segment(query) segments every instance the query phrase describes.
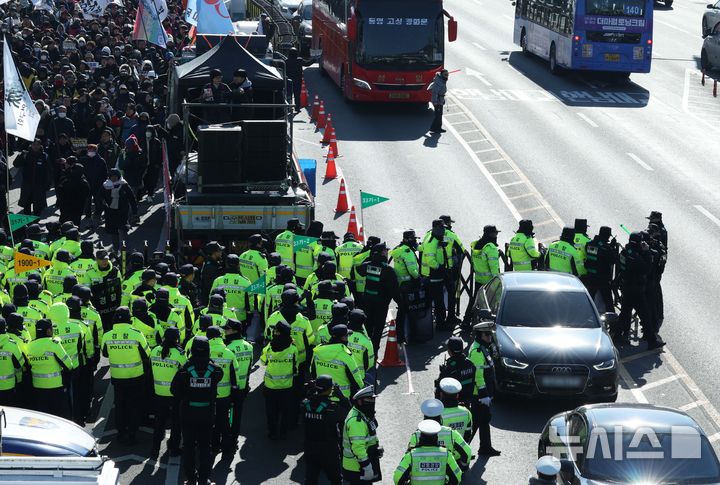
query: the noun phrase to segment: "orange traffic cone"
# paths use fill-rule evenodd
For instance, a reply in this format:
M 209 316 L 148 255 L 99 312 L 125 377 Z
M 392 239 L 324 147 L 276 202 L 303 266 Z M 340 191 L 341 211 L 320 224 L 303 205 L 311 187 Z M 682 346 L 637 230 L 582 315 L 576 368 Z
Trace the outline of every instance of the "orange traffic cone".
M 303 79 L 302 84 L 300 98 L 300 105 L 303 109 L 304 108 L 308 106 L 308 93 L 305 82 Z
M 349 207 L 344 178 L 341 178 L 341 182 L 335 212 L 338 213 L 343 213 L 348 211 Z
M 319 96 L 315 95 L 313 103 L 313 107 L 311 113 L 311 121 L 313 122 L 317 121 L 319 110 L 320 103 Z
M 395 320 L 392 320 L 388 325 L 388 331 L 385 352 L 383 358 L 379 363 L 382 367 L 395 367 L 404 366 L 405 362 L 400 359 L 399 355 L 396 331 L 396 327 Z
M 335 129 L 334 128 L 332 124 L 332 118 L 330 113 L 328 113 L 324 129 L 323 138 L 321 143 L 326 144 L 330 142 L 331 135 L 331 131 Z
M 347 228 L 346 233 L 351 233 L 355 236 L 356 240 L 359 240 L 360 236 L 358 229 L 356 213 L 354 204 L 351 208 L 348 227 Z
M 326 115 L 324 105 L 324 103 L 321 99 L 317 118 L 317 124 L 316 122 L 317 129 L 320 129 L 325 128 L 326 122 Z
M 331 145 L 329 145 L 333 150 L 335 157 L 339 157 L 339 155 L 336 136 L 334 128 L 333 128 L 329 131 L 331 131 L 329 143 Z
M 334 155 L 334 154 L 331 148 L 328 152 L 326 160 L 327 164 L 326 166 L 326 170 L 324 178 L 327 180 L 329 179 L 333 179 L 337 178 L 337 172 Z
M 362 225 L 361 224 L 359 231 L 358 242 L 362 243 L 366 242 L 364 240 L 364 229 Z

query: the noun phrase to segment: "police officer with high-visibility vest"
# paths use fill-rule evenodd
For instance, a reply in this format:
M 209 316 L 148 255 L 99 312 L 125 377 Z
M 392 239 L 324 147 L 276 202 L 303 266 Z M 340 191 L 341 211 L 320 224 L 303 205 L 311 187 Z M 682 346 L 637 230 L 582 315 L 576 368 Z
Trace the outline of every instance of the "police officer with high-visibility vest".
M 22 283 L 15 286 L 13 297 L 13 304 L 15 305 L 17 314 L 23 315 L 24 325 L 31 339 L 35 340 L 35 328 L 36 322 L 43 318 L 43 314 L 38 310 L 29 305 L 29 299 L 27 287 Z
M 377 397 L 372 386 L 368 386 L 354 393 L 352 401 L 353 405 L 344 422 L 342 436 L 342 456 L 343 479 L 353 485 L 360 485 L 373 482 L 382 482 L 382 475 L 380 464 L 380 459 L 383 454 L 383 450 L 380 446 L 377 434 L 378 423 L 375 417 L 375 402 Z
M 466 442 L 470 442 L 472 433 L 472 416 L 470 411 L 459 402 L 459 396 L 463 388 L 461 384 L 458 380 L 451 377 L 440 379 L 439 385 L 441 393 L 439 399 L 443 402 L 444 408 L 442 416 L 442 420 L 443 424 L 456 430 L 463 435 Z
M 448 339 L 447 344 L 448 358 L 440 365 L 439 372 L 439 376 L 436 380 L 436 386 L 446 378 L 453 378 L 460 382 L 462 387 L 458 397 L 459 402 L 469 406 L 472 400 L 473 391 L 475 383 L 475 379 L 476 367 L 467 357 L 464 352 L 464 342 L 461 337 L 454 336 Z M 436 393 L 439 394 L 440 390 L 438 386 Z
M 581 254 L 575 249 L 574 242 L 575 230 L 571 227 L 564 227 L 561 234 L 560 240 L 551 243 L 546 254 L 546 267 L 551 271 L 561 272 L 578 276 L 586 274 Z
M 109 359 L 111 380 L 114 387 L 116 427 L 118 431 L 118 440 L 124 444 L 135 444 L 142 407 L 138 405 L 138 401 L 145 393 L 145 368 L 150 352 L 146 339 L 142 333 L 131 325 L 131 313 L 127 307 L 120 307 L 115 311 L 113 328 L 104 334 L 102 342 L 102 354 Z
M 159 454 L 161 444 L 165 436 L 167 423 L 170 422 L 170 436 L 168 442 L 168 449 L 171 456 L 180 456 L 181 427 L 179 401 L 171 392 L 171 384 L 175 376 L 186 363 L 187 359 L 180 345 L 180 331 L 175 327 L 168 327 L 164 333 L 164 338 L 161 344 L 152 349 L 150 356 L 150 361 L 153 381 L 155 418 L 152 446 L 150 456 L 156 458 Z
M 295 274 L 298 281 L 298 285 L 303 285 L 306 279 L 316 268 L 316 256 L 320 249 L 319 237 L 322 235 L 324 225 L 319 221 L 312 221 L 306 231 L 305 236 L 307 237 L 318 238 L 306 246 L 295 249 Z
M 518 230 L 512 238 L 508 247 L 508 253 L 512 262 L 512 271 L 530 271 L 535 269 L 542 256 L 541 251 L 541 246 L 535 237 L 533 224 L 532 220 L 526 219 L 519 221 Z
M 110 262 L 108 252 L 103 249 L 95 252 L 96 262 L 95 267 L 89 271 L 90 284 L 93 305 L 100 315 L 103 323 L 103 328 L 107 330 L 111 329 L 115 311 L 121 301 L 122 283 L 122 279 L 119 269 Z
M 489 456 L 499 456 L 501 452 L 492 447 L 490 430 L 491 410 L 490 406 L 495 393 L 496 386 L 494 365 L 491 355 L 492 336 L 493 324 L 489 322 L 480 322 L 473 327 L 474 335 L 474 340 L 468 353 L 468 359 L 475 365 L 476 369 L 473 396 L 471 407 L 473 422 L 472 437 L 478 430 L 480 443 L 479 454 Z
M 194 323 L 194 309 L 190 299 L 181 293 L 179 287 L 179 278 L 177 274 L 173 272 L 167 272 L 162 278 L 162 286 L 160 287 L 167 289 L 169 293 L 169 301 L 170 305 L 182 311 L 185 319 L 186 328 L 191 328 Z
M 5 319 L 0 316 L 0 405 L 9 406 L 18 406 L 18 391 L 19 377 L 23 370 L 26 362 L 25 357 L 22 351 L 15 340 L 11 339 L 7 332 L 7 325 Z
M 452 454 L 461 470 L 467 470 L 469 466 L 469 462 L 472 457 L 472 452 L 470 446 L 458 431 L 442 424 L 442 414 L 444 410 L 444 404 L 438 399 L 427 399 L 421 403 L 421 409 L 424 419 L 436 421 L 441 427 L 438 437 L 438 445 L 448 449 Z M 417 429 L 410 437 L 408 445 L 408 449 L 412 449 L 418 446 L 422 434 Z
M 94 247 L 92 241 L 83 241 L 80 243 L 81 251 L 79 257 L 70 264 L 70 268 L 76 276 L 79 284 L 86 285 L 90 285 L 89 271 L 93 268 L 95 264 Z
M 444 240 L 447 265 L 447 269 L 446 288 L 448 296 L 448 324 L 460 323 L 457 314 L 458 307 L 457 291 L 462 263 L 462 259 L 465 253 L 465 249 L 460 239 L 452 229 L 452 225 L 455 221 L 448 215 L 442 215 L 438 219 L 443 221 L 445 228 Z
M 239 256 L 239 264 L 240 274 L 252 283 L 264 275 L 268 267 L 268 263 L 264 251 L 263 246 L 265 239 L 259 234 L 254 234 L 248 238 L 249 248 Z
M 82 320 L 80 298 L 72 296 L 66 303 L 56 303 L 51 306 L 47 316 L 53 321 L 54 336 L 59 338 L 73 364 L 73 369 L 70 382 L 71 386 L 70 391 L 73 420 L 81 426 L 85 426 L 85 418 L 89 411 L 90 392 L 88 388 L 87 371 L 89 330 Z M 90 346 L 94 348 L 94 343 L 90 340 Z
M 170 391 L 180 402 L 180 414 L 182 426 L 182 461 L 186 483 L 203 484 L 211 483 L 209 480 L 213 463 L 211 442 L 215 417 L 215 404 L 218 386 L 223 376 L 222 369 L 210 361 L 210 347 L 207 337 L 198 336 L 192 341 L 191 356 L 172 380 Z
M 149 309 L 147 301 L 143 298 L 139 298 L 132 302 L 132 317 L 131 322 L 133 327 L 141 331 L 145 337 L 149 348 L 152 349 L 156 347 L 162 341 L 162 337 L 158 337 L 158 326 L 156 317 Z
M 281 296 L 281 304 L 278 310 L 273 313 L 267 320 L 265 330 L 265 337 L 266 341 L 272 340 L 273 330 L 274 326 L 279 322 L 285 322 L 289 324 L 291 328 L 291 334 L 296 348 L 298 352 L 298 368 L 301 376 L 307 367 L 307 363 L 310 357 L 311 351 L 311 347 L 315 342 L 315 337 L 309 320 L 301 313 L 301 309 L 299 305 L 299 296 L 296 290 L 284 290 Z
M 395 471 L 393 477 L 394 485 L 430 485 L 459 484 L 462 478 L 462 473 L 451 451 L 438 444 L 438 435 L 441 431 L 441 425 L 433 420 L 424 420 L 417 425 L 420 435 L 417 446 L 406 452 Z
M 586 219 L 575 219 L 574 228 L 574 236 L 573 243 L 575 248 L 580 255 L 583 263 L 583 271 L 585 267 L 586 251 L 586 245 L 592 239 L 587 235 L 588 225 Z M 585 276 L 586 272 L 582 272 L 579 276 Z
M 212 284 L 211 291 L 218 289 L 224 290 L 227 306 L 233 310 L 238 320 L 243 321 L 247 321 L 247 312 L 250 307 L 249 295 L 245 291 L 253 282 L 241 274 L 240 263 L 240 258 L 234 254 L 229 254 L 226 258 L 226 273 L 216 279 Z
M 353 270 L 351 276 L 353 294 L 359 307 L 362 303 L 362 299 L 364 295 L 365 287 L 365 277 L 357 272 L 358 270 L 363 263 L 369 258 L 373 247 L 381 242 L 380 238 L 373 236 L 369 236 L 366 241 L 366 243 L 361 252 L 356 255 L 353 260 Z
M 499 266 L 500 253 L 497 244 L 497 237 L 499 232 L 495 225 L 486 225 L 483 229 L 483 234 L 481 238 L 471 243 L 471 261 L 474 277 L 475 287 L 473 295 L 468 304 L 463 321 L 467 325 L 470 320 L 470 312 L 473 307 L 476 296 L 482 286 L 490 281 L 492 278 L 500 273 L 500 264 Z
M 272 339 L 263 350 L 259 361 L 265 366 L 264 381 L 265 406 L 268 428 L 268 437 L 272 440 L 283 439 L 290 424 L 292 396 L 293 388 L 298 371 L 298 351 L 292 341 L 290 325 L 284 321 L 280 321 L 274 326 Z
M 27 362 L 32 380 L 34 409 L 43 412 L 63 417 L 70 419 L 69 400 L 65 383 L 69 382 L 69 375 L 72 370 L 72 361 L 61 344 L 60 340 L 53 336 L 53 327 L 51 321 L 47 319 L 41 319 L 36 324 L 37 338 L 27 345 Z
M 317 295 L 313 299 L 313 303 L 315 311 L 315 318 L 310 323 L 317 338 L 318 329 L 328 324 L 332 317 L 332 309 L 334 304 L 335 294 L 332 281 L 328 280 L 325 280 L 318 283 L 317 290 Z
M 349 312 L 348 319 L 348 327 L 350 331 L 347 346 L 352 352 L 357 364 L 363 368 L 365 372 L 365 381 L 369 383 L 375 381 L 375 373 L 376 357 L 372 342 L 366 332 L 365 325 L 367 319 L 363 309 L 354 309 Z
M 63 281 L 65 277 L 70 275 L 75 276 L 69 265 L 71 261 L 70 254 L 64 250 L 59 250 L 54 261 L 52 266 L 47 269 L 43 275 L 43 284 L 44 288 L 54 295 L 62 294 L 63 290 Z
M 444 295 L 448 264 L 446 256 L 445 225 L 443 221 L 439 219 L 433 221 L 431 230 L 426 233 L 418 249 L 419 253 L 419 258 L 421 266 L 420 273 L 423 278 L 429 279 L 429 287 L 430 293 L 433 303 L 433 311 L 435 320 L 435 324 L 438 329 L 444 329 L 447 317 L 447 312 Z
M 315 347 L 310 367 L 310 375 L 314 378 L 322 374 L 330 375 L 346 397 L 352 396 L 355 392 L 363 387 L 364 371 L 354 359 L 352 351 L 347 347 L 348 339 L 348 329 L 346 325 L 340 324 L 332 327 L 330 343 Z
M 180 343 L 185 342 L 190 336 L 193 327 L 186 327 L 186 320 L 182 310 L 171 305 L 169 300 L 170 296 L 169 291 L 165 288 L 160 288 L 156 293 L 154 302 L 149 308 L 149 312 L 155 316 L 156 320 L 156 328 L 157 336 L 161 341 L 164 340 L 164 333 L 167 328 L 172 327 L 176 327 L 180 333 Z
M 268 318 L 278 309 L 281 303 L 282 294 L 285 290 L 285 284 L 294 284 L 294 274 L 293 270 L 286 266 L 280 265 L 277 270 L 275 280 L 267 280 L 265 296 L 262 302 L 264 321 L 267 322 Z
M 281 263 L 294 270 L 295 268 L 295 259 L 294 238 L 296 234 L 301 235 L 304 230 L 304 226 L 296 217 L 287 221 L 286 230 L 279 234 L 275 239 L 275 251 L 281 256 Z
M 420 275 L 420 270 L 418 258 L 416 252 L 418 245 L 417 238 L 414 230 L 411 229 L 403 232 L 401 243 L 390 252 L 393 268 L 398 279 L 400 300 L 398 306 L 396 321 L 397 339 L 398 343 L 404 343 L 406 339 L 405 332 L 405 321 L 408 316 L 409 298 L 410 292 L 418 286 Z
M 243 334 L 244 329 L 243 323 L 236 319 L 229 319 L 224 327 L 226 346 L 234 355 L 237 363 L 237 392 L 231 396 L 232 398 L 231 433 L 236 446 L 239 435 L 243 409 L 245 400 L 250 390 L 249 379 L 249 375 L 253 360 L 253 344 L 246 340 Z
M 352 276 L 352 271 L 354 264 L 354 257 L 363 250 L 363 245 L 357 241 L 354 234 L 350 232 L 344 234 L 343 239 L 343 243 L 338 246 L 335 250 L 335 254 L 337 259 L 337 272 L 343 276 L 347 280 L 351 280 Z
M 365 278 L 365 290 L 361 305 L 367 316 L 367 323 L 368 333 L 373 343 L 377 355 L 379 349 L 381 337 L 386 323 L 389 306 L 391 301 L 400 302 L 399 284 L 394 270 L 388 265 L 388 249 L 385 243 L 379 243 L 373 247 L 370 258 L 361 265 L 357 272 Z

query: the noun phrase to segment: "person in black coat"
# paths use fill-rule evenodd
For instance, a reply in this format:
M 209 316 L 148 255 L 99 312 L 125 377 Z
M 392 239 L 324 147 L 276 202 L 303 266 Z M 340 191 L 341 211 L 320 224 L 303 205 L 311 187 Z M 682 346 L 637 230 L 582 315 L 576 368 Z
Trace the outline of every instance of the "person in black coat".
M 84 165 L 77 163 L 67 169 L 56 188 L 57 202 L 60 212 L 60 222 L 72 221 L 76 226 L 80 225 L 82 215 L 89 201 L 90 193 L 90 187 L 86 178 Z
M 288 53 L 287 61 L 285 61 L 286 73 L 288 81 L 292 80 L 292 90 L 296 112 L 299 112 L 301 108 L 300 103 L 300 98 L 302 86 L 303 74 L 303 66 L 308 66 L 312 64 L 313 60 L 305 60 L 300 57 L 296 48 L 291 48 Z
M 129 228 L 129 219 L 131 212 L 136 218 L 138 209 L 135 197 L 133 191 L 125 180 L 118 169 L 112 169 L 109 173 L 109 179 L 104 182 L 106 207 L 105 214 L 105 229 L 108 234 L 115 236 L 116 247 L 120 247 L 121 240 Z
M 69 138 L 67 134 L 61 132 L 56 142 L 51 141 L 48 154 L 49 163 L 53 173 L 53 184 L 56 188 L 60 180 L 65 167 L 65 162 L 68 158 L 76 155 Z
M 107 126 L 107 122 L 105 116 L 101 114 L 97 114 L 95 117 L 95 122 L 94 127 L 90 129 L 88 133 L 87 140 L 88 144 L 98 144 L 100 141 L 102 133 L 106 130 Z
M 47 208 L 47 190 L 49 189 L 50 177 L 50 167 L 48 161 L 47 155 L 40 140 L 36 138 L 31 145 L 29 151 L 24 152 L 14 160 L 14 166 L 21 169 L 22 177 L 21 191 L 18 205 L 23 208 L 23 214 L 40 216 L 43 209 Z
M 152 198 L 156 190 L 162 169 L 162 143 L 158 136 L 157 131 L 154 125 L 147 126 L 146 144 L 148 148 L 147 157 L 148 160 L 147 169 L 143 179 L 143 183 L 145 191 L 150 202 L 152 202 Z
M 143 179 L 147 169 L 147 165 L 137 138 L 134 134 L 128 137 L 125 142 L 125 150 L 118 163 L 119 167 L 122 171 L 134 193 L 137 199 L 143 187 Z
M 97 145 L 93 144 L 88 144 L 86 155 L 80 158 L 79 163 L 83 164 L 85 176 L 89 185 L 90 195 L 95 204 L 95 215 L 101 215 L 105 206 L 105 192 L 103 185 L 108 176 L 108 170 L 106 162 L 98 153 Z M 91 206 L 88 202 L 87 209 L 87 214 L 90 216 Z
M 171 178 L 174 174 L 181 162 L 184 151 L 184 126 L 178 114 L 172 113 L 167 118 L 164 127 L 156 125 L 159 136 L 166 141 L 168 158 Z
M 71 138 L 76 136 L 76 130 L 74 122 L 68 116 L 67 109 L 64 105 L 60 105 L 55 109 L 57 114 L 50 120 L 47 131 L 47 135 L 48 139 L 56 143 L 60 134 L 63 133 L 67 134 Z

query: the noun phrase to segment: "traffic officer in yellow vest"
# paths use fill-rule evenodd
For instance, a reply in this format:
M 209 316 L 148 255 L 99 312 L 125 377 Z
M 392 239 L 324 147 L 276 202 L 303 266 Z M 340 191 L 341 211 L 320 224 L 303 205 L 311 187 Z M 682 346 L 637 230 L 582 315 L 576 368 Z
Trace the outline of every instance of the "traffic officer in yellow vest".
M 534 235 L 534 229 L 532 220 L 525 219 L 519 221 L 518 230 L 510 241 L 508 251 L 512 264 L 512 271 L 529 271 L 533 270 L 541 258 L 541 247 Z
M 445 251 L 448 273 L 447 272 L 446 286 L 448 297 L 448 323 L 452 324 L 461 322 L 457 316 L 459 309 L 457 298 L 457 287 L 459 280 L 465 249 L 460 239 L 455 232 L 452 231 L 452 225 L 455 221 L 448 215 L 442 215 L 438 219 L 443 221 L 445 228 L 444 240 L 445 244 Z
M 578 276 L 585 274 L 584 264 L 581 256 L 574 246 L 574 237 L 575 233 L 573 227 L 565 227 L 562 231 L 560 239 L 550 244 L 546 257 L 546 266 L 549 270 L 571 274 Z
M 293 284 L 294 280 L 294 272 L 288 267 L 281 264 L 276 271 L 276 276 L 274 280 L 267 280 L 265 296 L 262 303 L 264 321 L 267 321 L 271 314 L 277 310 L 281 303 L 281 296 L 285 288 L 285 284 Z
M 332 337 L 331 332 L 333 327 L 337 325 L 343 325 L 348 326 L 349 307 L 346 304 L 337 302 L 333 304 L 331 310 L 331 320 L 325 325 L 320 326 L 315 336 L 316 341 L 316 345 L 324 345 L 329 343 Z
M 266 277 L 266 283 L 269 281 L 273 281 L 276 279 L 278 267 L 281 265 L 281 258 L 278 252 L 272 252 L 267 255 L 268 268 L 265 273 Z
M 51 253 L 49 245 L 44 240 L 47 236 L 47 231 L 44 231 L 39 224 L 32 224 L 27 227 L 27 236 L 32 242 L 34 255 L 43 259 L 50 260 Z
M 335 253 L 337 260 L 337 272 L 343 276 L 347 280 L 351 280 L 354 259 L 356 255 L 360 253 L 363 249 L 363 245 L 358 242 L 357 241 L 354 234 L 349 232 L 344 235 L 342 244 L 335 249 Z
M 81 251 L 79 257 L 70 264 L 70 268 L 76 276 L 79 284 L 89 286 L 91 282 L 89 276 L 89 271 L 95 266 L 95 259 L 93 243 L 90 241 L 83 241 L 80 243 Z
M 335 298 L 335 294 L 332 281 L 328 280 L 320 281 L 317 287 L 317 294 L 313 300 L 315 311 L 315 318 L 310 323 L 317 338 L 318 332 L 321 327 L 328 324 L 332 318 L 332 310 Z
M 421 403 L 421 411 L 424 418 L 435 421 L 442 426 L 438 436 L 438 445 L 448 449 L 456 460 L 460 469 L 464 471 L 468 469 L 472 453 L 470 446 L 458 432 L 442 423 L 442 414 L 444 410 L 444 406 L 439 399 L 427 399 Z M 411 435 L 408 445 L 409 450 L 417 447 L 421 437 L 419 429 Z
M 149 311 L 148 303 L 143 297 L 132 302 L 132 318 L 131 322 L 133 327 L 140 331 L 144 336 L 150 349 L 155 348 L 163 340 L 159 336 L 157 319 L 155 315 Z
M 79 408 L 75 410 L 83 421 L 87 421 L 92 406 L 91 402 L 94 396 L 94 375 L 100 356 L 100 344 L 103 333 L 101 320 L 98 314 L 90 308 L 84 307 L 82 297 L 73 294 L 66 302 L 70 318 L 82 325 L 85 335 L 85 360 L 82 368 L 76 371 L 79 375 L 77 379 L 80 387 L 79 392 L 81 394 L 75 402 L 80 402 Z M 86 313 L 91 309 L 94 314 Z M 78 289 L 87 287 L 76 286 Z
M 130 298 L 132 293 L 139 287 L 142 282 L 142 276 L 145 269 L 144 255 L 139 252 L 133 252 L 128 256 L 126 273 L 122 284 L 122 297 L 121 304 L 125 306 L 130 304 Z
M 43 412 L 70 419 L 69 397 L 66 390 L 72 368 L 72 362 L 59 340 L 53 336 L 53 329 L 51 321 L 47 319 L 41 319 L 36 323 L 37 338 L 27 345 L 27 362 L 32 379 L 34 409 Z
M 253 282 L 241 274 L 240 263 L 240 258 L 235 254 L 229 254 L 226 258 L 226 273 L 222 276 L 216 278 L 211 287 L 211 292 L 217 289 L 221 289 L 225 292 L 226 305 L 233 310 L 237 319 L 243 322 L 247 320 L 247 311 L 250 306 L 249 296 L 245 291 Z
M 268 427 L 268 437 L 272 440 L 283 439 L 290 424 L 292 410 L 290 408 L 293 402 L 292 393 L 298 370 L 298 352 L 292 341 L 290 325 L 284 321 L 280 321 L 274 326 L 272 340 L 263 349 L 260 360 L 265 367 L 264 382 L 265 407 Z
M 264 251 L 263 246 L 265 239 L 259 234 L 254 234 L 249 237 L 248 241 L 249 245 L 249 249 L 242 253 L 239 257 L 239 262 L 240 274 L 251 282 L 254 282 L 264 275 L 268 267 L 268 263 Z
M 295 262 L 294 237 L 296 234 L 301 235 L 304 231 L 304 226 L 296 217 L 287 221 L 286 230 L 279 234 L 275 239 L 275 251 L 280 254 L 281 259 L 281 263 L 294 270 L 295 268 Z
M 318 346 L 314 350 L 310 368 L 310 375 L 314 378 L 322 374 L 330 375 L 346 397 L 352 396 L 355 392 L 363 387 L 364 371 L 354 359 L 352 351 L 347 347 L 348 339 L 348 329 L 346 325 L 341 324 L 332 326 L 330 343 Z
M 148 269 L 143 271 L 141 279 L 142 279 L 141 284 L 134 290 L 130 296 L 129 303 L 131 305 L 133 301 L 139 298 L 143 298 L 149 302 L 153 302 L 155 299 L 156 290 L 160 288 L 157 285 L 159 275 L 154 269 Z
M 447 277 L 447 262 L 445 248 L 446 244 L 445 239 L 445 226 L 443 221 L 438 219 L 433 221 L 431 230 L 426 233 L 418 249 L 419 253 L 419 258 L 421 266 L 420 273 L 423 278 L 429 279 L 429 289 L 433 304 L 433 309 L 435 320 L 435 324 L 438 329 L 442 329 L 445 327 L 447 316 L 444 293 L 445 289 L 445 281 Z
M 348 319 L 348 327 L 350 331 L 348 338 L 348 348 L 352 351 L 354 359 L 358 365 L 362 367 L 365 372 L 365 382 L 370 383 L 375 383 L 376 367 L 376 358 L 372 342 L 366 332 L 365 327 L 367 317 L 362 309 L 354 309 L 349 312 Z
M 579 254 L 582 261 L 582 266 L 583 272 L 578 274 L 581 278 L 587 274 L 585 270 L 586 252 L 586 244 L 592 240 L 587 234 L 588 226 L 587 219 L 575 219 L 574 228 L 574 238 L 573 243 L 576 250 Z
M 79 230 L 73 226 L 66 231 L 64 237 L 58 240 L 59 242 L 58 246 L 54 249 L 50 245 L 51 253 L 51 257 L 53 261 L 57 258 L 57 252 L 61 250 L 67 251 L 70 255 L 72 260 L 74 260 L 80 256 L 81 252 Z
M 317 240 L 313 241 L 308 245 L 295 249 L 295 274 L 298 280 L 298 285 L 302 286 L 307 278 L 316 268 L 316 256 L 319 252 L 320 248 L 320 244 L 319 239 L 323 231 L 323 224 L 319 221 L 312 221 L 307 229 L 305 233 L 305 237 L 317 238 Z
M 35 329 L 36 322 L 43 318 L 44 316 L 40 311 L 30 306 L 29 305 L 29 299 L 27 287 L 23 284 L 19 284 L 14 288 L 13 299 L 13 303 L 16 308 L 15 312 L 22 315 L 25 328 L 28 332 L 30 339 L 35 340 Z
M 205 315 L 209 315 L 213 321 L 213 325 L 220 327 L 224 326 L 228 318 L 236 318 L 235 312 L 226 306 L 222 289 L 216 289 L 214 294 L 211 295 L 209 301 L 208 306 L 200 311 L 200 316 Z M 196 322 L 196 327 L 192 333 L 196 333 L 197 321 Z
M 68 275 L 63 279 L 62 288 L 62 292 L 54 294 L 51 303 L 65 303 L 72 295 L 72 288 L 78 284 L 77 276 L 73 275 Z M 36 285 L 34 295 L 28 286 L 30 300 L 39 300 L 40 294 L 39 285 Z M 41 301 L 40 305 L 44 308 L 40 310 L 46 313 L 50 306 L 46 303 Z M 31 305 L 39 309 L 36 305 L 31 303 Z
M 182 311 L 185 319 L 186 328 L 191 328 L 194 323 L 194 309 L 189 299 L 181 293 L 178 287 L 179 283 L 179 279 L 177 274 L 173 272 L 167 272 L 162 279 L 162 287 L 167 289 L 169 293 L 169 301 L 170 305 Z
M 497 243 L 497 236 L 499 232 L 495 226 L 491 225 L 486 225 L 483 229 L 483 234 L 481 238 L 471 243 L 471 262 L 474 275 L 475 287 L 473 295 L 468 304 L 463 321 L 466 327 L 470 321 L 470 313 L 473 307 L 477 294 L 482 286 L 490 281 L 492 278 L 500 273 L 500 267 L 499 263 L 500 255 Z
M 240 434 L 240 428 L 244 403 L 250 389 L 249 380 L 250 369 L 253 363 L 253 345 L 243 337 L 243 323 L 236 319 L 229 319 L 224 328 L 225 332 L 225 340 L 227 348 L 234 354 L 237 365 L 237 384 L 238 390 L 232 397 L 231 434 L 236 447 L 238 438 Z
M 60 295 L 63 291 L 63 282 L 66 276 L 75 276 L 69 266 L 71 259 L 70 254 L 64 250 L 59 250 L 56 255 L 53 265 L 46 270 L 43 276 L 43 284 L 44 288 L 54 295 Z
M 137 404 L 145 394 L 145 366 L 150 353 L 146 340 L 142 333 L 131 325 L 131 313 L 127 307 L 119 307 L 115 312 L 113 319 L 114 323 L 112 329 L 104 334 L 102 344 L 102 354 L 109 359 L 111 380 L 114 387 L 116 428 L 118 432 L 118 442 L 125 444 L 135 444 L 140 415 L 143 407 Z
M 438 444 L 438 435 L 442 429 L 440 424 L 433 420 L 424 420 L 417 425 L 420 436 L 416 447 L 405 453 L 394 473 L 393 478 L 394 485 L 443 485 L 447 483 L 453 485 L 459 484 L 462 478 L 462 473 L 452 453 L 446 448 Z
M 442 418 L 443 424 L 457 430 L 464 438 L 466 442 L 470 443 L 472 434 L 472 416 L 470 411 L 459 403 L 459 395 L 462 390 L 462 385 L 458 380 L 451 377 L 447 377 L 440 380 L 439 386 L 441 391 L 440 395 L 440 399 L 443 403 L 444 407 Z
M 352 401 L 353 405 L 344 422 L 342 436 L 343 459 L 342 457 L 343 479 L 353 485 L 361 485 L 367 483 L 382 481 L 382 474 L 380 466 L 380 460 L 383 454 L 383 450 L 380 446 L 377 434 L 378 423 L 375 417 L 375 402 L 377 397 L 372 386 L 368 386 L 354 393 Z
M 418 286 L 420 274 L 418 258 L 416 252 L 418 245 L 417 238 L 414 230 L 403 231 L 403 237 L 401 243 L 390 252 L 393 267 L 397 277 L 399 285 L 400 299 L 397 312 L 396 320 L 397 340 L 400 344 L 405 342 L 405 320 L 408 314 L 409 296 L 410 292 Z
M 192 327 L 186 327 L 186 321 L 182 310 L 173 307 L 169 302 L 170 294 L 166 288 L 161 288 L 156 292 L 155 301 L 149 308 L 149 312 L 156 316 L 157 328 L 156 326 L 157 336 L 161 341 L 164 340 L 164 331 L 170 327 L 176 327 L 180 333 L 180 342 L 184 344 L 190 336 L 192 331 Z
M 283 321 L 289 324 L 291 328 L 291 335 L 298 352 L 298 368 L 301 375 L 304 375 L 311 352 L 311 347 L 315 342 L 315 336 L 309 321 L 301 312 L 299 304 L 299 296 L 296 290 L 285 290 L 281 296 L 281 304 L 278 310 L 272 314 L 266 322 L 265 333 L 265 337 L 267 341 L 272 340 L 273 329 L 276 324 Z
M 211 326 L 206 333 L 210 347 L 210 357 L 212 362 L 223 370 L 223 377 L 218 384 L 217 391 L 215 423 L 212 442 L 212 447 L 215 454 L 222 452 L 224 460 L 232 457 L 236 449 L 236 444 L 230 431 L 230 413 L 233 397 L 238 393 L 237 379 L 238 365 L 233 352 L 227 348 L 222 338 L 222 331 L 219 327 Z
M 366 243 L 361 252 L 356 255 L 353 260 L 353 268 L 351 282 L 351 288 L 358 306 L 362 305 L 362 297 L 364 296 L 365 286 L 365 277 L 359 274 L 358 270 L 363 263 L 369 258 L 373 247 L 381 242 L 380 238 L 373 236 L 368 236 Z
M 165 437 L 167 421 L 170 421 L 170 435 L 168 443 L 168 449 L 171 456 L 179 456 L 180 452 L 181 424 L 179 412 L 179 402 L 171 393 L 171 383 L 177 373 L 185 364 L 187 360 L 180 345 L 180 331 L 175 327 L 169 327 L 165 332 L 162 343 L 151 350 L 150 361 L 153 381 L 155 418 L 152 445 L 150 456 L 155 458 L 159 455 L 161 443 Z
M 7 331 L 7 325 L 5 319 L 0 316 L 0 405 L 5 406 L 18 406 L 19 378 L 26 364 L 25 356 L 15 340 L 11 339 Z
M 337 266 L 337 259 L 336 255 L 335 250 L 337 246 L 337 242 L 338 236 L 332 231 L 323 231 L 320 238 L 320 245 L 315 256 L 317 262 L 319 254 L 324 254 L 328 255 L 331 261 L 333 261 Z
M 480 322 L 473 327 L 474 333 L 474 340 L 468 354 L 468 359 L 476 366 L 473 401 L 471 407 L 473 422 L 472 438 L 477 430 L 479 433 L 479 454 L 487 456 L 499 456 L 501 452 L 492 447 L 490 428 L 491 412 L 490 406 L 495 393 L 495 371 L 491 353 L 493 324 L 489 322 Z

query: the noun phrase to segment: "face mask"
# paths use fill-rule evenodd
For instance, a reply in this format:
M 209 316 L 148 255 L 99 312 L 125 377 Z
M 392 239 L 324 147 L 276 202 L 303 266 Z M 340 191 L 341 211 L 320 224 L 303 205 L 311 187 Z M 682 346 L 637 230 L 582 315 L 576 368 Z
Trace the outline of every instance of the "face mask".
M 366 416 L 370 418 L 374 417 L 375 413 L 375 402 L 370 402 L 364 401 L 366 402 L 356 404 L 356 407 Z
M 63 112 L 59 112 L 58 115 L 59 118 L 66 118 L 67 114 L 68 113 Z
M 87 153 L 88 157 L 94 157 L 96 156 L 96 152 L 92 151 L 88 151 Z

